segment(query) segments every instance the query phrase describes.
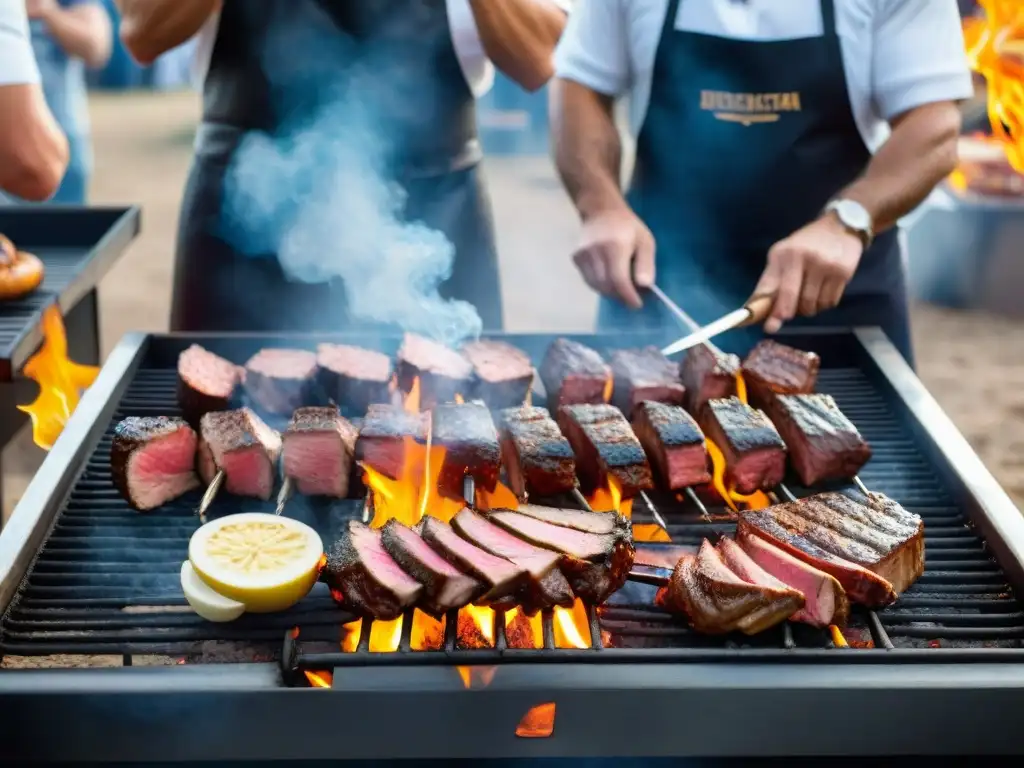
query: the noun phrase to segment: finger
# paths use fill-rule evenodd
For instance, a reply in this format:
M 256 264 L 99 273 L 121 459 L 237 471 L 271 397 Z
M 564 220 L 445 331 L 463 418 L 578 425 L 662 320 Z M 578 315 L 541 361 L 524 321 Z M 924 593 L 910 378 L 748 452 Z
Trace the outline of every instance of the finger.
M 596 267 L 600 266 L 600 264 L 589 251 L 581 251 L 574 254 L 574 261 L 576 265 L 588 286 L 598 292 L 602 292 L 602 278 Z
M 839 278 L 830 278 L 823 286 L 819 299 L 820 311 L 834 308 L 838 306 L 845 290 L 845 281 Z
M 824 282 L 824 277 L 819 270 L 811 269 L 804 272 L 803 282 L 798 307 L 800 314 L 804 316 L 814 316 L 819 310 L 819 306 L 820 296 Z
M 655 256 L 656 250 L 656 244 L 653 236 L 645 228 L 639 236 L 633 267 L 635 284 L 643 288 L 649 288 L 654 284 L 656 276 Z
M 803 266 L 801 261 L 795 260 L 787 260 L 782 264 L 777 295 L 772 311 L 764 326 L 767 333 L 776 333 L 781 327 L 783 323 L 792 319 L 796 315 L 803 279 Z
M 611 294 L 616 295 L 628 306 L 635 309 L 642 308 L 642 301 L 633 281 L 632 270 L 633 255 L 618 250 L 617 252 L 606 252 L 604 265 L 607 271 L 606 278 Z

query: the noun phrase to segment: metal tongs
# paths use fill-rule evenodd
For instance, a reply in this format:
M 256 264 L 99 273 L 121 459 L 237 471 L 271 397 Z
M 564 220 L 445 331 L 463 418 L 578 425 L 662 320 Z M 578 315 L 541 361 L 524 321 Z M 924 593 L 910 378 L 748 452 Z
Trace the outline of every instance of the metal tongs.
M 775 294 L 764 294 L 752 296 L 742 307 L 706 325 L 701 327 L 669 298 L 658 286 L 654 285 L 651 290 L 669 309 L 687 325 L 694 327 L 694 331 L 662 349 L 662 353 L 667 356 L 686 350 L 702 343 L 706 343 L 723 332 L 737 328 L 761 323 L 765 321 L 770 313 L 775 301 Z

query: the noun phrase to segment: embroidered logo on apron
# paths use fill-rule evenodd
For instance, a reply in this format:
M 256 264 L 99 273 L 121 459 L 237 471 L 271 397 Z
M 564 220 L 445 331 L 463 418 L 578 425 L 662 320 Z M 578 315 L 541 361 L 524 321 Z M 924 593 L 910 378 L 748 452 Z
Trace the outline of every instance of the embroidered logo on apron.
M 739 123 L 745 126 L 777 122 L 783 112 L 798 112 L 802 110 L 800 92 L 770 93 L 737 93 L 721 91 L 702 90 L 700 94 L 700 109 L 714 113 L 715 118 L 722 121 Z

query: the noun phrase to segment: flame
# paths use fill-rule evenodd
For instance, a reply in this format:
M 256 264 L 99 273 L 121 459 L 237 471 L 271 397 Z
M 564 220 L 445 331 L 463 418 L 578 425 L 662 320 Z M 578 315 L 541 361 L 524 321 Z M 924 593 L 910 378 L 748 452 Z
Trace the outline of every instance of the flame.
M 608 475 L 606 487 L 597 489 L 587 500 L 592 510 L 600 512 L 616 511 L 631 520 L 632 508 L 632 499 L 623 500 L 622 487 L 613 476 Z
M 544 646 L 542 621 L 540 613 L 528 618 L 518 607 L 505 612 L 506 634 L 507 643 L 510 648 L 525 649 L 538 649 Z
M 492 608 L 469 605 L 459 611 L 458 641 L 461 647 L 468 648 L 493 648 L 495 644 L 495 632 L 494 627 L 495 613 Z
M 516 737 L 527 738 L 547 738 L 553 734 L 556 712 L 556 704 L 552 702 L 546 702 L 530 708 L 517 725 L 515 731 Z
M 497 670 L 497 666 L 456 666 L 456 670 L 466 689 L 477 687 L 486 687 L 492 682 L 496 674 Z
M 361 635 L 362 621 L 358 619 L 342 626 L 342 631 L 341 646 L 343 651 L 351 653 L 356 651 L 358 647 Z
M 735 374 L 736 394 L 738 399 L 745 404 L 748 404 L 748 397 L 747 388 L 744 377 L 741 370 L 737 370 Z
M 767 495 L 760 491 L 747 495 L 738 493 L 732 488 L 727 488 L 725 482 L 726 463 L 724 455 L 719 448 L 710 438 L 705 437 L 706 445 L 713 467 L 713 485 L 721 497 L 734 512 L 738 512 L 737 503 L 742 504 L 748 509 L 753 510 L 763 509 L 771 505 L 771 501 Z
M 305 671 L 304 673 L 312 688 L 324 688 L 328 689 L 332 687 L 333 679 L 332 673 L 328 671 L 316 671 L 318 672 Z
M 507 486 L 499 482 L 493 492 L 489 492 L 483 489 L 476 490 L 476 507 L 485 511 L 495 509 L 517 509 L 519 504 L 519 500 L 513 492 Z
M 443 647 L 446 622 L 444 617 L 438 620 L 416 609 L 414 616 L 410 639 L 410 646 L 412 650 L 439 650 Z
M 46 451 L 51 449 L 80 401 L 81 392 L 91 386 L 100 371 L 98 367 L 75 364 L 67 357 L 67 342 L 64 324 L 59 310 L 56 305 L 51 305 L 43 312 L 42 325 L 44 340 L 40 349 L 24 366 L 24 375 L 38 384 L 40 393 L 32 403 L 16 407 L 29 415 L 32 422 L 34 442 Z
M 614 380 L 610 375 L 606 380 L 602 394 L 603 402 L 607 403 L 611 401 L 612 396 L 614 387 Z
M 651 543 L 658 542 L 671 542 L 671 538 L 666 530 L 656 523 L 649 523 L 645 524 L 633 524 L 633 535 L 634 541 Z
M 463 404 L 466 402 L 465 401 L 462 395 L 458 393 L 455 393 L 454 398 L 454 402 L 457 404 Z
M 556 608 L 554 612 L 554 624 L 555 646 L 559 648 L 588 649 L 591 644 L 590 628 L 585 608 L 581 600 L 577 598 L 572 609 Z
M 840 629 L 836 625 L 830 625 L 829 628 L 834 645 L 838 648 L 847 648 L 850 647 Z
M 403 616 L 391 621 L 374 621 L 371 626 L 369 648 L 370 652 L 393 652 L 397 650 L 401 639 Z

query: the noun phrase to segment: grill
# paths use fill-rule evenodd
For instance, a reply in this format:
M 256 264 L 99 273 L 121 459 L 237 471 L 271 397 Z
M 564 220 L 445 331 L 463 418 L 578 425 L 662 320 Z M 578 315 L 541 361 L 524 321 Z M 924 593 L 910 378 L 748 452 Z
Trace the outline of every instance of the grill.
M 1006 754 L 1024 752 L 1013 737 L 1014 710 L 1024 702 L 1024 611 L 1013 591 L 1024 584 L 1024 520 L 879 331 L 792 335 L 788 343 L 822 354 L 819 390 L 831 394 L 872 445 L 875 456 L 860 476 L 864 484 L 897 500 L 925 519 L 926 572 L 890 609 L 856 613 L 847 632 L 852 648 L 835 648 L 828 633 L 789 624 L 751 638 L 699 636 L 652 605 L 654 587 L 632 581 L 600 609 L 587 608 L 591 648 L 556 649 L 551 615 L 543 616 L 544 649 L 510 649 L 502 621 L 497 622 L 495 648 L 461 649 L 451 615 L 439 650 L 411 650 L 408 615 L 397 653 L 369 652 L 370 621 L 365 619 L 358 650 L 340 651 L 341 626 L 355 617 L 337 608 L 322 585 L 289 614 L 245 617 L 229 625 L 207 624 L 186 609 L 177 574 L 195 526 L 196 495 L 142 516 L 129 509 L 111 485 L 108 464 L 112 425 L 127 415 L 176 414 L 175 365 L 178 353 L 194 341 L 237 361 L 268 345 L 312 346 L 311 338 L 129 336 L 117 348 L 23 499 L 0 542 L 0 600 L 7 608 L 0 627 L 0 650 L 7 657 L 65 654 L 116 654 L 122 668 L 4 671 L 0 697 L 18 696 L 0 733 L 13 755 L 100 759 L 258 759 L 587 755 Z M 677 547 L 732 530 L 719 503 L 693 495 L 681 500 L 653 494 L 650 501 Z M 321 502 L 295 497 L 285 512 L 316 527 L 329 543 L 347 519 L 364 514 L 363 500 Z M 555 729 L 550 739 L 517 738 L 514 727 L 531 706 L 556 704 Z M 31 740 L 33 717 L 72 723 L 77 737 L 40 744 Z M 665 342 L 660 336 L 575 337 L 599 349 Z M 215 515 L 274 507 L 221 495 L 210 512 Z M 538 361 L 552 336 L 508 336 Z M 333 672 L 331 690 L 308 690 L 305 672 Z M 344 341 L 394 352 L 399 339 L 348 337 Z M 455 665 L 489 670 L 466 687 Z M 637 499 L 633 522 L 646 522 L 653 511 Z M 281 728 L 251 728 L 257 717 L 273 717 Z M 143 666 L 151 655 L 171 658 L 171 666 Z M 801 497 L 812 491 L 789 484 L 785 490 Z M 641 732 L 626 726 L 640 718 Z

